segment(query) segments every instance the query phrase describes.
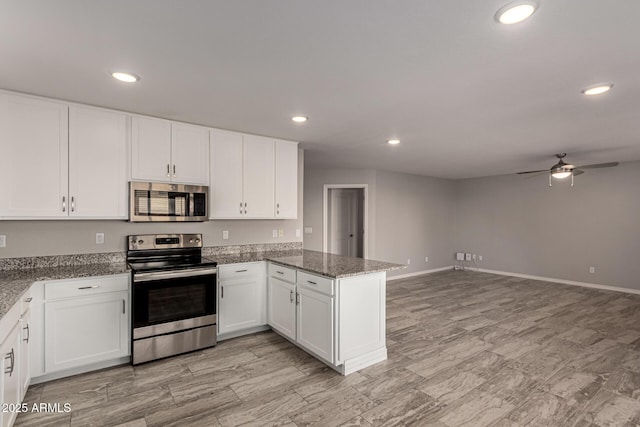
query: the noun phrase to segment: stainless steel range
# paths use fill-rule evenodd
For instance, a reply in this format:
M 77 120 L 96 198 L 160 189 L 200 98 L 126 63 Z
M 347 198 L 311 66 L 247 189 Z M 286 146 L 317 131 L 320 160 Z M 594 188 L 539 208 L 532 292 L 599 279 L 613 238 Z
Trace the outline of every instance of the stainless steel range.
M 164 234 L 162 235 L 138 235 L 128 236 L 127 261 L 132 271 L 132 361 L 134 365 L 153 360 L 212 346 L 216 344 L 216 283 L 217 271 L 216 262 L 202 257 L 202 234 Z

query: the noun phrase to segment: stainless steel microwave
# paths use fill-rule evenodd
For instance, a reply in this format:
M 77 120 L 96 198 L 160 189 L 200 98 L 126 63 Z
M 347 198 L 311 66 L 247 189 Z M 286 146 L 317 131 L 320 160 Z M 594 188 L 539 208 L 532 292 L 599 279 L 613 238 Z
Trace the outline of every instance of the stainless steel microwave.
M 131 181 L 130 186 L 130 209 L 129 221 L 134 222 L 200 222 L 208 220 L 207 205 L 208 187 L 182 184 L 147 182 L 141 182 Z

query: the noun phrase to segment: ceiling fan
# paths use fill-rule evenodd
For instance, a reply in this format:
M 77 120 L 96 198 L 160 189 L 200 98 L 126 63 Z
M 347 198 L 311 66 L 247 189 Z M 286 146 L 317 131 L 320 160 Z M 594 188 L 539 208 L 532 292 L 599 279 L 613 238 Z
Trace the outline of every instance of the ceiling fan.
M 558 162 L 549 169 L 520 172 L 517 174 L 528 174 L 545 172 L 549 172 L 549 186 L 552 186 L 552 178 L 559 179 L 564 179 L 571 176 L 571 186 L 573 186 L 573 177 L 579 175 L 583 174 L 585 169 L 594 169 L 599 168 L 614 167 L 619 165 L 619 162 L 614 162 L 577 166 L 567 163 L 563 160 L 567 153 L 559 153 L 555 155 L 559 160 Z

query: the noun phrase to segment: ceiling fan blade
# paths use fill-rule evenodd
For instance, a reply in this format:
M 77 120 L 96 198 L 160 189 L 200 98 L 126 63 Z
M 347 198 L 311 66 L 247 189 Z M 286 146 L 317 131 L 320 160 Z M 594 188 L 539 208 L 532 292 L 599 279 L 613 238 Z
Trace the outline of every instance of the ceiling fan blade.
M 543 172 L 549 172 L 549 170 L 547 169 L 543 170 L 539 170 L 531 171 L 519 172 L 516 174 L 527 174 Z
M 572 169 L 574 170 L 572 171 L 574 176 L 577 176 L 582 174 L 585 172 L 582 170 L 576 169 Z
M 579 166 L 576 168 L 583 169 L 589 169 L 602 168 L 618 166 L 620 162 L 611 162 L 607 163 L 604 163 L 587 165 Z

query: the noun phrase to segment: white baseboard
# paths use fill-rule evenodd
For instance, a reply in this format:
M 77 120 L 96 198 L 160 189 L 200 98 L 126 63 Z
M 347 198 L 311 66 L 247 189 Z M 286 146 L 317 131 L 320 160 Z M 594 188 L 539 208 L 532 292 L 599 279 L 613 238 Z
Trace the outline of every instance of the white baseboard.
M 387 281 L 391 281 L 422 275 L 448 270 L 453 270 L 453 265 L 434 269 L 426 270 L 415 272 L 389 277 L 387 277 Z
M 627 293 L 634 294 L 640 294 L 640 290 L 629 288 L 618 287 L 584 282 L 538 276 L 516 273 L 487 269 L 477 268 L 468 270 L 508 276 L 517 277 L 542 281 L 559 283 L 568 285 L 584 287 L 604 290 Z

